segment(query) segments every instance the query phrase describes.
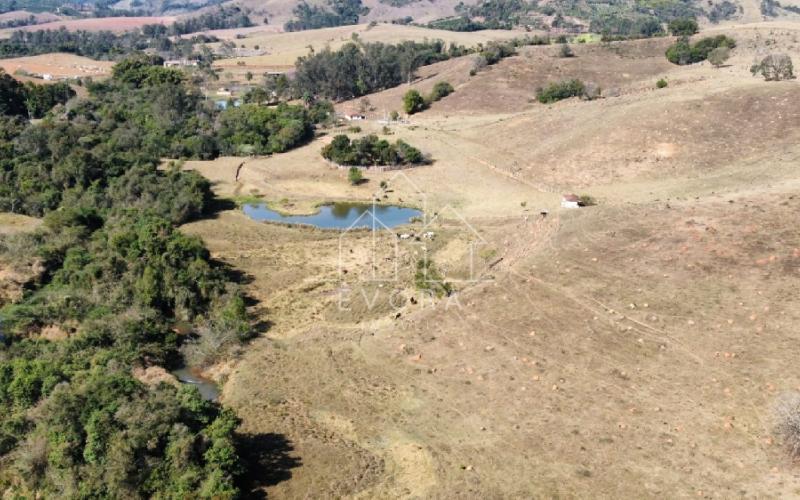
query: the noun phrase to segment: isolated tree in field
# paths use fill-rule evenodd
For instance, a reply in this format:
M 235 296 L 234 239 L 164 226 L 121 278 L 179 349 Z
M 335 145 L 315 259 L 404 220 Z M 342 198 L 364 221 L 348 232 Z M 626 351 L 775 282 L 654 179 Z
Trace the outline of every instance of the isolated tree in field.
M 252 80 L 253 78 L 253 73 L 249 71 L 248 70 L 245 74 L 245 78 L 248 82 Z
M 567 44 L 561 44 L 559 50 L 558 56 L 561 58 L 567 58 L 574 57 L 574 53 L 573 52 Z
M 770 54 L 759 63 L 754 64 L 751 68 L 751 73 L 755 76 L 760 74 L 764 77 L 766 81 L 777 81 L 794 79 L 793 68 L 793 64 L 791 58 L 786 54 Z
M 357 185 L 361 183 L 363 179 L 363 175 L 360 168 L 355 167 L 351 167 L 348 172 L 348 180 L 351 185 Z
M 721 67 L 729 59 L 730 55 L 730 49 L 727 47 L 718 47 L 709 52 L 708 61 L 716 68 Z
M 669 22 L 668 27 L 671 34 L 675 36 L 690 36 L 696 34 L 698 31 L 698 24 L 696 20 L 691 18 L 678 18 L 680 19 L 675 19 Z
M 411 114 L 424 110 L 426 106 L 425 100 L 421 94 L 417 90 L 411 89 L 405 94 L 403 99 L 404 109 L 406 113 Z

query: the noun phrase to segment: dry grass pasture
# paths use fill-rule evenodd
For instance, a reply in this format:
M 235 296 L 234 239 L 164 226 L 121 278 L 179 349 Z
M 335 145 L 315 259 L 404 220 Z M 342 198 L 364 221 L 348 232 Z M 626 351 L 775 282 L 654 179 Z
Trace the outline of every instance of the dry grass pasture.
M 39 55 L 14 58 L 0 59 L 0 65 L 7 73 L 12 75 L 19 71 L 37 75 L 50 74 L 56 79 L 61 78 L 91 77 L 96 78 L 110 75 L 113 62 L 107 61 L 99 61 L 84 57 L 66 53 L 52 53 Z
M 296 60 L 300 57 L 308 55 L 310 46 L 317 51 L 330 47 L 333 51 L 352 39 L 355 34 L 364 42 L 372 42 L 397 43 L 408 40 L 419 41 L 440 39 L 448 43 L 455 43 L 467 46 L 472 46 L 492 40 L 513 38 L 521 35 L 519 31 L 497 30 L 490 30 L 468 33 L 463 33 L 389 24 L 379 24 L 372 27 L 365 24 L 298 32 L 276 32 L 271 29 L 254 31 L 250 29 L 244 31 L 245 38 L 235 40 L 237 46 L 253 49 L 257 46 L 264 54 L 257 56 L 237 57 L 222 59 L 215 62 L 215 66 L 237 74 L 249 71 L 258 74 L 270 70 L 283 70 L 293 67 Z
M 214 372 L 225 381 L 223 399 L 243 417 L 242 432 L 269 435 L 263 473 L 253 476 L 253 486 L 274 497 L 441 498 L 635 497 L 640 498 L 772 498 L 800 496 L 799 472 L 773 434 L 773 406 L 782 393 L 800 389 L 797 369 L 800 260 L 798 149 L 800 85 L 795 81 L 768 83 L 749 75 L 749 64 L 768 50 L 788 52 L 798 60 L 797 28 L 786 24 L 728 28 L 740 44 L 726 68 L 670 66 L 662 57 L 669 40 L 575 46 L 576 58 L 554 59 L 552 47 L 530 47 L 470 78 L 471 59 L 463 58 L 424 68 L 413 86 L 425 92 L 440 78 L 451 82 L 457 91 L 403 124 L 359 123 L 364 132 L 402 139 L 433 155 L 434 164 L 401 173 L 368 173 L 365 185 L 349 186 L 343 173 L 321 161 L 319 150 L 340 128 L 291 153 L 245 160 L 238 183 L 233 178 L 241 159 L 186 163 L 211 178 L 222 196 L 257 196 L 287 211 L 306 212 L 321 201 L 372 199 L 414 205 L 441 215 L 436 238 L 425 250 L 446 273 L 464 268 L 465 244 L 476 234 L 484 242 L 474 266 L 478 281 L 457 285 L 454 297 L 414 302 L 413 263 L 421 256 L 419 244 L 401 242 L 399 253 L 386 256 L 392 237 L 381 239 L 383 262 L 373 258 L 369 233 L 349 234 L 343 258 L 340 233 L 254 222 L 235 209 L 184 228 L 203 237 L 216 257 L 243 271 L 257 316 L 271 324 L 238 361 Z M 542 105 L 533 101 L 536 87 L 573 76 L 615 91 L 603 99 Z M 405 86 L 368 96 L 376 115 L 399 107 Z M 599 205 L 578 210 L 559 210 L 560 195 L 566 191 L 592 195 Z M 393 261 L 405 271 L 383 288 L 366 278 Z M 664 90 L 654 86 L 662 76 L 670 83 Z M 418 222 L 398 231 L 420 231 Z M 378 183 L 389 182 L 385 199 Z
M 800 207 L 798 82 L 768 83 L 749 75 L 749 63 L 769 50 L 788 52 L 798 61 L 797 28 L 783 24 L 728 28 L 740 44 L 726 68 L 671 66 L 662 58 L 668 40 L 575 47 L 575 59 L 552 58 L 553 47 L 531 47 L 470 78 L 470 57 L 423 68 L 414 86 L 425 92 L 440 78 L 452 82 L 457 91 L 403 124 L 359 123 L 364 132 L 407 141 L 434 156 L 434 164 L 401 173 L 367 173 L 368 183 L 355 187 L 318 157 L 320 149 L 338 129 L 289 154 L 245 160 L 238 183 L 233 178 L 240 159 L 187 163 L 214 180 L 217 191 L 224 196 L 258 196 L 288 211 L 305 212 L 321 201 L 371 199 L 415 205 L 443 215 L 428 253 L 447 272 L 462 269 L 472 228 L 483 242 L 475 264 L 476 283 L 457 284 L 454 297 L 415 303 L 412 267 L 422 249 L 402 242 L 398 254 L 385 254 L 392 238 L 383 239 L 383 263 L 370 255 L 371 235 L 362 232 L 347 240 L 343 277 L 340 233 L 257 223 L 235 210 L 184 228 L 205 238 L 216 257 L 243 271 L 256 304 L 252 310 L 271 325 L 237 362 L 215 372 L 225 381 L 223 399 L 243 416 L 242 432 L 272 435 L 252 485 L 274 497 L 443 498 L 635 497 L 640 498 L 775 498 L 800 496 L 800 475 L 773 434 L 773 407 L 782 393 L 800 389 L 795 362 L 798 356 L 800 237 L 795 218 Z M 533 101 L 536 86 L 574 76 L 614 90 L 613 97 L 588 102 L 575 99 L 544 106 Z M 378 114 L 398 107 L 406 86 L 367 96 Z M 561 193 L 588 193 L 599 205 L 572 211 L 558 208 Z M 399 278 L 382 288 L 366 278 L 390 261 L 402 264 Z M 656 90 L 655 80 L 665 77 L 670 86 Z M 390 183 L 385 199 L 377 184 Z

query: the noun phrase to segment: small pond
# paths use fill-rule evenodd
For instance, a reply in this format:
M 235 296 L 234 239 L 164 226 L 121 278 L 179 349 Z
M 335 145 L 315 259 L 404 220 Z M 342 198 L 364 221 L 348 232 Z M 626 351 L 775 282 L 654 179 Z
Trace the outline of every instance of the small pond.
M 172 371 L 172 373 L 181 383 L 193 385 L 198 388 L 200 395 L 205 399 L 211 401 L 217 401 L 220 393 L 219 388 L 215 383 L 196 374 L 189 367 L 183 367 Z
M 422 211 L 411 208 L 388 205 L 377 205 L 353 203 L 337 203 L 321 206 L 318 213 L 311 215 L 284 215 L 272 210 L 263 204 L 246 204 L 243 209 L 246 215 L 257 221 L 267 221 L 297 224 L 304 224 L 325 229 L 338 229 L 342 230 L 354 228 L 373 228 L 373 221 L 376 229 L 390 228 L 409 223 L 412 218 L 422 216 Z

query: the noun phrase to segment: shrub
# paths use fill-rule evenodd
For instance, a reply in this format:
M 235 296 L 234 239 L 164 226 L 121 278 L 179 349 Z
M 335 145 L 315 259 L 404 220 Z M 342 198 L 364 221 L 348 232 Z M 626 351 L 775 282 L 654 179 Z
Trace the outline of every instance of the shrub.
M 428 292 L 435 297 L 450 296 L 453 291 L 452 285 L 445 281 L 432 261 L 426 258 L 418 260 L 416 265 L 415 282 L 417 289 Z
M 751 72 L 754 76 L 761 74 L 766 81 L 776 81 L 794 79 L 793 68 L 793 64 L 791 58 L 786 54 L 770 54 L 763 59 L 760 63 L 754 64 L 751 68 Z
M 516 54 L 516 49 L 511 43 L 489 42 L 485 48 L 479 52 L 479 55 L 483 57 L 485 60 L 486 65 L 492 65 L 498 62 L 502 59 L 510 56 Z
M 778 403 L 775 411 L 777 420 L 775 430 L 776 435 L 782 440 L 792 458 L 796 459 L 800 458 L 800 393 L 792 392 L 782 397 Z
M 420 111 L 424 110 L 427 106 L 425 100 L 419 92 L 415 89 L 411 89 L 404 95 L 403 100 L 403 104 L 405 112 L 409 114 L 413 114 Z
M 573 52 L 567 44 L 561 44 L 559 50 L 558 57 L 563 58 L 567 58 L 574 57 L 574 53 Z
M 660 89 L 665 88 L 668 86 L 668 83 L 666 79 L 662 78 L 656 82 L 656 87 Z
M 441 81 L 435 84 L 430 95 L 429 100 L 433 102 L 437 101 L 446 96 L 454 92 L 453 86 L 447 82 Z
M 678 18 L 669 22 L 668 29 L 673 36 L 690 36 L 696 34 L 698 31 L 698 24 L 696 20 L 691 18 Z
M 360 184 L 363 180 L 363 175 L 361 171 L 362 170 L 354 166 L 349 169 L 348 174 L 348 180 L 351 185 L 356 185 Z
M 727 47 L 717 47 L 710 52 L 708 56 L 709 62 L 716 68 L 720 67 L 727 61 L 730 56 L 730 49 Z
M 589 82 L 584 84 L 584 88 L 581 97 L 586 100 L 592 100 L 600 98 L 602 94 L 602 90 L 601 87 L 594 83 Z
M 396 110 L 392 110 L 390 113 L 389 117 L 391 121 L 397 121 L 399 118 L 399 114 Z
M 561 100 L 582 95 L 585 87 L 582 81 L 575 79 L 565 81 L 556 83 L 552 83 L 546 87 L 537 91 L 537 98 L 541 103 L 548 104 Z

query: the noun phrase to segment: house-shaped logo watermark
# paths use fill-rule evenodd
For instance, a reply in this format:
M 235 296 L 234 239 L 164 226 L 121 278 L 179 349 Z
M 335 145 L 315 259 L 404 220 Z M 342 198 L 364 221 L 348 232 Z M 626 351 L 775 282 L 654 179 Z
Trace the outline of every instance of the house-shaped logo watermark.
M 373 201 L 371 208 L 365 211 L 347 228 L 340 233 L 338 241 L 338 275 L 340 282 L 345 280 L 350 261 L 354 259 L 369 266 L 370 272 L 365 276 L 361 276 L 362 280 L 378 282 L 391 282 L 399 280 L 399 270 L 400 254 L 399 239 L 394 231 L 386 224 L 380 218 L 377 214 L 377 203 Z M 365 230 L 369 232 L 370 243 L 364 255 L 363 234 Z M 355 239 L 360 240 L 356 244 Z
M 426 265 L 421 266 L 425 271 L 430 267 L 426 264 L 430 261 L 428 242 L 437 237 L 437 232 L 440 227 L 448 227 L 459 226 L 462 231 L 461 236 L 466 238 L 466 257 L 467 261 L 462 263 L 466 266 L 466 274 L 459 276 L 449 275 L 446 268 L 439 269 L 438 276 L 431 281 L 445 281 L 452 284 L 459 283 L 467 284 L 491 281 L 490 279 L 482 277 L 479 271 L 478 261 L 481 259 L 480 252 L 487 247 L 488 243 L 476 229 L 467 220 L 461 213 L 450 205 L 448 205 L 429 216 L 426 216 L 420 239 L 421 258 Z

